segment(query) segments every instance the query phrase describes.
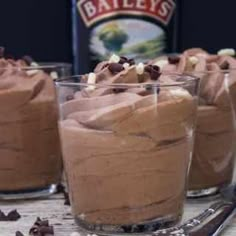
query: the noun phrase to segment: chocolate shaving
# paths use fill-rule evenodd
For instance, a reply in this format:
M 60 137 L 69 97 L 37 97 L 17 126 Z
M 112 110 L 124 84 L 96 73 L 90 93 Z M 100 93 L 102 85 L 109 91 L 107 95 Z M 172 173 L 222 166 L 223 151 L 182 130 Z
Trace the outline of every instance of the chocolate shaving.
M 144 69 L 146 73 L 147 71 L 150 75 L 151 80 L 157 81 L 161 74 L 160 69 L 158 66 L 154 65 L 147 65 L 147 67 L 146 65 Z
M 33 58 L 27 55 L 23 57 L 22 60 L 24 60 L 29 67 L 34 61 Z
M 49 225 L 49 221 L 47 220 L 42 220 L 38 217 L 35 222 L 34 224 L 29 231 L 29 234 L 33 236 L 45 236 L 54 235 L 54 230 L 53 226 Z
M 18 210 L 13 210 L 9 212 L 7 216 L 8 221 L 16 221 L 21 218 L 21 215 L 16 211 Z
M 15 234 L 15 236 L 24 236 L 23 233 L 22 233 L 19 231 L 18 230 Z
M 8 213 L 7 215 L 5 214 L 0 210 L 0 221 L 16 221 L 21 218 L 21 215 L 16 211 L 18 210 L 13 210 Z
M 124 68 L 121 64 L 117 63 L 110 63 L 108 67 L 109 71 L 113 74 L 116 74 L 124 70 Z
M 224 70 L 228 70 L 230 67 L 229 63 L 226 61 L 225 61 L 220 65 L 220 69 Z
M 168 59 L 169 64 L 178 64 L 180 60 L 180 58 L 181 57 L 177 56 L 172 55 L 174 56 L 169 56 Z
M 129 63 L 127 64 L 131 65 L 135 65 L 135 60 L 133 58 L 129 59 L 123 56 L 121 56 L 120 59 L 119 64 Z

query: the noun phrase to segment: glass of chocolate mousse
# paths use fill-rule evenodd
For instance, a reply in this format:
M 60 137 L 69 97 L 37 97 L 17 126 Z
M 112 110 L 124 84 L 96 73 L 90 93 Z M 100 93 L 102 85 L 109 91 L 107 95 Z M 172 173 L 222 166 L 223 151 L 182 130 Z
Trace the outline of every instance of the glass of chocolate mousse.
M 175 74 L 160 74 L 159 67 L 142 64 L 108 63 L 88 75 L 70 77 L 58 80 L 56 84 L 60 108 L 60 117 L 59 126 L 63 157 L 68 184 L 73 214 L 78 225 L 89 232 L 110 234 L 115 233 L 133 233 L 148 232 L 174 225 L 181 219 L 186 191 L 186 183 L 192 151 L 197 107 L 198 81 L 195 77 Z
M 185 51 L 181 54 L 173 56 L 165 56 L 154 59 L 150 64 L 159 66 L 164 73 L 176 73 L 193 75 L 199 77 L 200 83 L 199 100 L 196 131 L 196 137 L 194 147 L 193 158 L 189 174 L 188 197 L 201 197 L 213 195 L 217 193 L 224 187 L 230 184 L 232 180 L 234 167 L 235 145 L 235 116 L 234 111 L 236 111 L 236 66 L 235 51 L 232 49 L 225 49 L 221 50 L 216 54 L 211 54 L 200 48 L 193 48 Z
M 3 57 L 0 60 L 0 200 L 23 199 L 48 196 L 56 191 L 56 185 L 61 181 L 62 167 L 62 161 L 60 147 L 60 142 L 58 132 L 58 109 L 54 84 L 53 79 L 70 74 L 70 65 L 64 64 L 38 64 L 34 62 L 28 57 L 19 60 L 7 59 Z

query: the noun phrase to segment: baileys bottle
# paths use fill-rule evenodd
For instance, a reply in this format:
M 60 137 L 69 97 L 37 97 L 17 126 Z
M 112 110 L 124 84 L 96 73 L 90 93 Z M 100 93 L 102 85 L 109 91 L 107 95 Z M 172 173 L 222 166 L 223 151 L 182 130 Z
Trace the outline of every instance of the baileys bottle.
M 177 36 L 177 11 L 177 3 L 173 0 L 72 0 L 73 5 L 72 9 L 73 13 L 73 49 L 75 69 L 75 73 L 80 74 L 90 72 L 98 62 L 108 59 L 112 54 L 122 55 L 130 58 L 134 58 L 136 62 L 140 61 L 144 62 L 166 52 L 171 52 L 176 50 Z

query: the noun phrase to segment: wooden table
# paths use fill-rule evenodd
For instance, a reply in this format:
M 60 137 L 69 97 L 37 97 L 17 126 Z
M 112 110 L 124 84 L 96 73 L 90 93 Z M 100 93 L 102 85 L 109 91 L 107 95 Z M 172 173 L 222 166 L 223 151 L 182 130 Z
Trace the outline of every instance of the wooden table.
M 70 207 L 64 205 L 64 199 L 61 194 L 57 194 L 52 196 L 48 199 L 40 200 L 35 200 L 15 202 L 0 202 L 0 209 L 6 213 L 13 209 L 17 209 L 22 216 L 20 220 L 16 222 L 0 222 L 0 236 L 15 236 L 15 232 L 18 230 L 27 235 L 30 228 L 33 224 L 37 216 L 49 219 L 51 224 L 54 225 L 55 233 L 56 236 L 70 236 L 71 232 L 80 231 L 74 222 L 72 217 L 70 213 Z M 194 216 L 199 213 L 204 209 L 208 207 L 210 202 L 187 202 L 185 208 L 184 220 Z M 224 235 L 229 236 L 236 236 L 236 218 L 231 226 L 229 226 L 225 231 Z

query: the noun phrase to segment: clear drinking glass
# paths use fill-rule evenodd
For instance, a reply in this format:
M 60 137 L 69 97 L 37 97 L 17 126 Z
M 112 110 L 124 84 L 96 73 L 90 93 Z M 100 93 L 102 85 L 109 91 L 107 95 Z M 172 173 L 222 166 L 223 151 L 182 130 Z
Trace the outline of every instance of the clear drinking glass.
M 131 233 L 146 232 L 174 225 L 181 219 L 186 191 L 186 180 L 191 157 L 197 104 L 198 80 L 191 76 L 165 75 L 175 81 L 168 83 L 116 84 L 109 83 L 95 84 L 79 83 L 82 76 L 76 76 L 64 79 L 56 82 L 58 97 L 60 105 L 60 118 L 59 125 L 64 164 L 69 188 L 69 193 L 74 217 L 79 226 L 91 232 L 116 233 Z
M 196 134 L 193 157 L 189 176 L 188 197 L 200 197 L 212 195 L 217 193 L 224 187 L 230 184 L 232 180 L 234 167 L 235 147 L 235 118 L 234 111 L 236 107 L 236 70 L 218 70 L 214 71 L 193 73 L 197 76 L 201 78 L 202 83 L 200 83 L 199 102 L 197 118 Z
M 6 67 L 0 67 L 0 199 L 6 200 L 11 199 L 22 199 L 47 196 L 55 192 L 56 186 L 60 181 L 62 172 L 62 161 L 60 147 L 60 142 L 58 132 L 58 109 L 54 83 L 53 79 L 60 78 L 60 76 L 66 76 L 70 75 L 71 65 L 60 63 L 55 64 L 45 63 L 35 66 L 25 67 L 10 65 Z

